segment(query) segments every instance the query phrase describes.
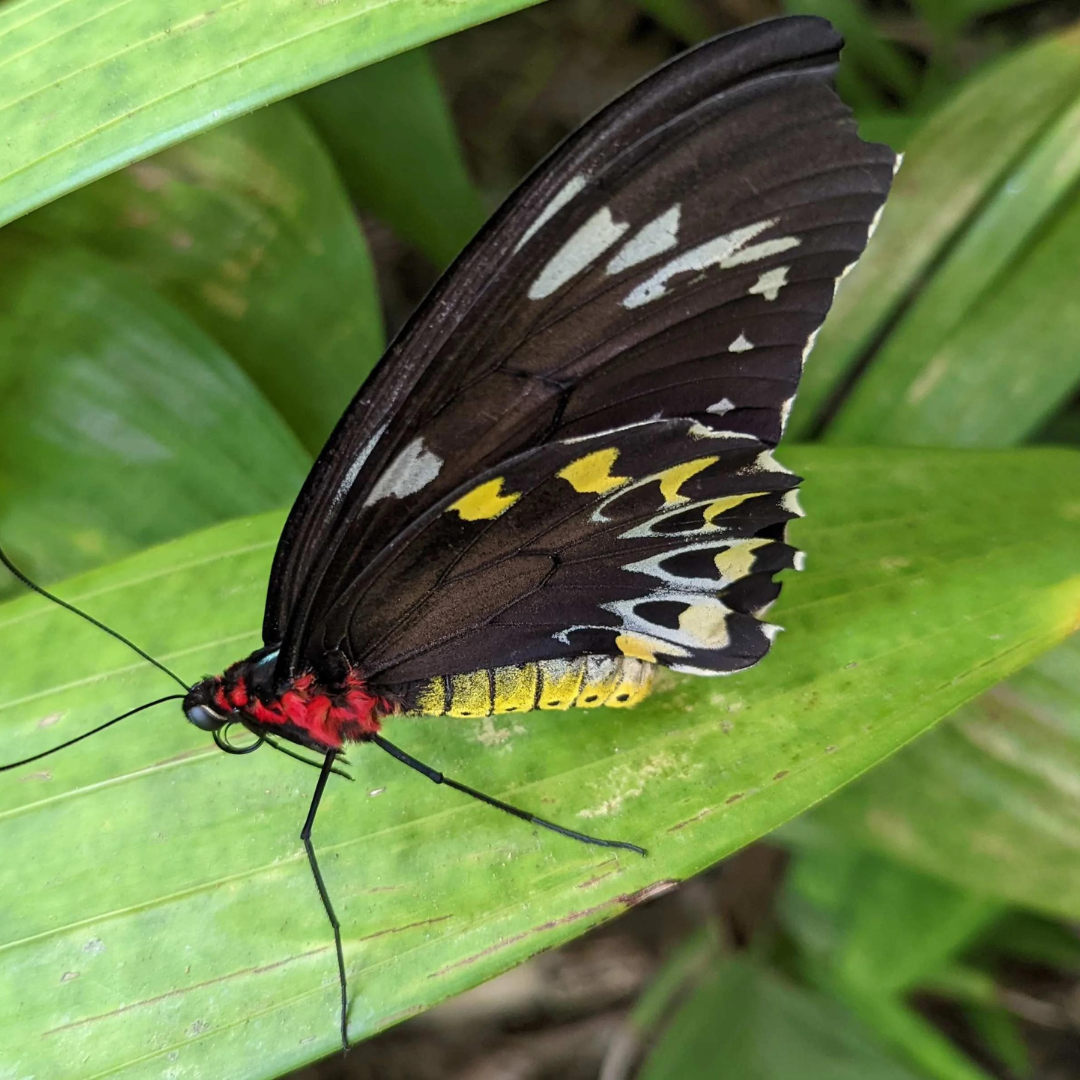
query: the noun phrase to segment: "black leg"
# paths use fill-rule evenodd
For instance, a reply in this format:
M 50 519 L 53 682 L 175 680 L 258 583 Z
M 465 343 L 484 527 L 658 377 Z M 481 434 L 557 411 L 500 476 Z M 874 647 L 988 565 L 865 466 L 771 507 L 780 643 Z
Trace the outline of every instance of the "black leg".
M 579 841 L 597 846 L 630 850 L 643 856 L 647 854 L 646 850 L 631 843 L 597 838 L 563 827 L 503 802 L 449 778 L 419 761 L 379 735 L 374 735 L 371 740 L 381 748 L 399 761 L 420 773 L 437 784 L 443 784 L 526 821 Z
M 311 840 L 313 822 L 336 757 L 336 752 L 330 750 L 324 759 L 306 820 L 300 834 L 323 906 L 333 930 L 337 957 L 341 997 L 341 1036 L 343 1051 L 347 1052 L 349 1048 L 347 1029 L 347 987 L 339 920 L 336 916 L 321 874 Z

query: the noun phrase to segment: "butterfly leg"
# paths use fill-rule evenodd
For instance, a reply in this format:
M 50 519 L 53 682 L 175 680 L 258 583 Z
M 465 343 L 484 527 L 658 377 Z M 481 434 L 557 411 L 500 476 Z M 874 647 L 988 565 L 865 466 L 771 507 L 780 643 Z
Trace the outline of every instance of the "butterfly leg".
M 312 827 L 328 778 L 334 767 L 337 752 L 331 751 L 325 757 L 305 822 L 300 834 L 323 906 L 333 930 L 337 957 L 341 997 L 341 1036 L 343 1051 L 347 1052 L 350 1048 L 347 1030 L 347 987 L 339 920 L 336 916 L 323 880 L 311 840 Z
M 594 837 L 557 825 L 451 779 L 419 761 L 379 735 L 374 735 L 370 740 L 399 761 L 425 776 L 437 784 L 443 784 L 528 822 L 548 829 L 567 837 L 592 845 L 630 850 L 643 856 L 647 854 L 646 850 L 629 842 L 608 840 Z

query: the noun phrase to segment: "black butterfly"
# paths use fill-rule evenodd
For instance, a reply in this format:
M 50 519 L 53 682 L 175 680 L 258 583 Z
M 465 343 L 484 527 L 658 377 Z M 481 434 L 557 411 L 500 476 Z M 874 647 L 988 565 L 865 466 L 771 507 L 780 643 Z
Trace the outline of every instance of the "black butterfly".
M 319 782 L 301 835 L 336 939 L 346 1047 L 346 986 L 340 934 L 309 838 L 315 811 L 345 741 L 372 742 L 420 772 L 535 823 L 587 842 L 642 850 L 560 828 L 441 776 L 380 736 L 381 721 L 397 714 L 455 715 L 632 704 L 647 693 L 656 664 L 699 675 L 729 674 L 754 664 L 768 651 L 775 629 L 760 619 L 780 591 L 773 574 L 799 565 L 800 553 L 784 542 L 786 522 L 799 514 L 795 478 L 771 457 L 796 391 L 803 363 L 840 279 L 864 249 L 892 181 L 897 156 L 886 147 L 864 143 L 832 86 L 841 39 L 822 19 L 794 16 L 736 31 L 684 53 L 624 94 L 563 143 L 511 196 L 422 304 L 343 416 L 307 479 L 280 538 L 269 585 L 261 650 L 187 692 L 186 717 L 234 753 L 282 739 L 323 754 Z M 258 743 L 240 751 L 224 734 L 236 722 L 258 735 Z

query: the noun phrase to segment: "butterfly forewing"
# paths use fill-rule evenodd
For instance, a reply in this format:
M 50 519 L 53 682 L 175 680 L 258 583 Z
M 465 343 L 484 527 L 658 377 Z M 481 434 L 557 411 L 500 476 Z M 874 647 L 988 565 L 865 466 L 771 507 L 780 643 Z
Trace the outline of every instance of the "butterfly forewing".
M 343 418 L 305 485 L 284 532 L 272 575 L 264 632 L 268 643 L 282 642 L 277 675 L 287 678 L 338 648 L 374 680 L 391 683 L 533 659 L 622 650 L 687 670 L 729 672 L 761 658 L 770 639 L 755 618 L 777 592 L 770 575 L 795 561 L 782 539 L 795 478 L 761 462 L 780 436 L 810 342 L 829 308 L 836 281 L 860 254 L 892 180 L 894 153 L 861 141 L 831 85 L 840 40 L 822 19 L 801 18 L 753 27 L 707 43 L 655 73 L 584 125 L 512 196 L 422 305 Z M 714 460 L 680 481 L 673 504 L 654 475 L 701 458 Z M 579 487 L 560 473 L 589 454 L 615 454 L 608 479 L 581 466 Z M 760 481 L 758 496 L 704 518 L 704 510 Z M 720 532 L 742 545 L 716 548 Z

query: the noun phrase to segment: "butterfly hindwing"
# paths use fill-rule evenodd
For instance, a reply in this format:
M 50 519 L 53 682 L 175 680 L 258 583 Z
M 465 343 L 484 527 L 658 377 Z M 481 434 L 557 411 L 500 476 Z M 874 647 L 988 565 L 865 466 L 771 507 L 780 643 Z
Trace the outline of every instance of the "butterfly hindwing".
M 371 684 L 394 690 L 410 682 L 487 667 L 588 654 L 624 655 L 707 674 L 727 673 L 756 663 L 767 649 L 773 631 L 757 618 L 775 595 L 771 574 L 796 565 L 797 553 L 783 541 L 784 525 L 800 512 L 793 491 L 799 479 L 777 465 L 765 444 L 749 435 L 711 430 L 690 419 L 650 421 L 584 438 L 555 441 L 526 452 L 464 486 L 430 511 L 389 549 L 367 581 L 347 591 L 327 616 L 324 649 L 346 641 L 349 655 L 362 656 Z M 396 598 L 392 605 L 381 604 L 383 594 Z
M 344 416 L 309 477 L 285 528 L 272 573 L 264 630 L 267 643 L 282 643 L 277 675 L 289 677 L 338 647 L 371 676 L 392 683 L 528 659 L 616 649 L 619 635 L 666 642 L 656 660 L 689 670 L 731 670 L 757 660 L 769 643 L 753 616 L 776 594 L 771 574 L 795 558 L 781 541 L 790 474 L 768 469 L 762 496 L 724 512 L 725 528 L 741 523 L 742 554 L 725 557 L 748 572 L 704 584 L 723 553 L 701 532 L 701 508 L 741 491 L 755 461 L 779 440 L 810 343 L 831 302 L 836 281 L 861 253 L 892 178 L 895 154 L 861 140 L 831 85 L 841 40 L 822 19 L 790 18 L 741 30 L 687 52 L 639 84 L 572 135 L 509 199 L 418 310 Z M 659 481 L 613 492 L 619 523 L 594 520 L 600 495 L 559 476 L 589 449 L 616 453 L 614 468 L 639 482 L 652 466 L 677 467 L 697 456 L 717 459 L 679 487 L 695 506 L 663 505 Z M 701 609 L 678 615 L 682 592 L 671 576 L 692 578 Z

